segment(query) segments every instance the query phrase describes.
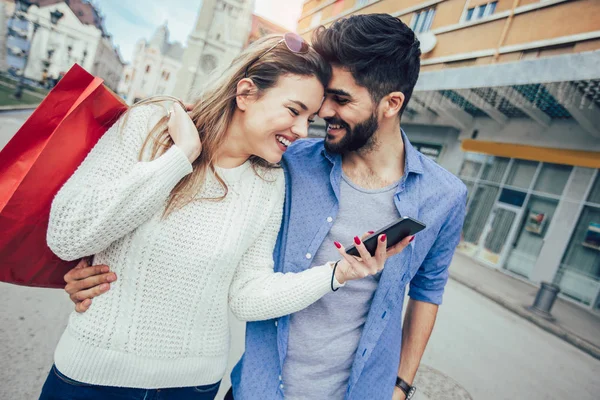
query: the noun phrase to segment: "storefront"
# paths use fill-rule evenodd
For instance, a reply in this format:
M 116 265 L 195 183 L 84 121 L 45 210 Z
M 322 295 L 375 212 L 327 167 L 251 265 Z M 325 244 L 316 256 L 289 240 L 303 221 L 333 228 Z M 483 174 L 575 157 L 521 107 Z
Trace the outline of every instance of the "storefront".
M 461 242 L 458 251 L 471 257 L 483 264 L 522 279 L 532 282 L 550 281 L 560 285 L 562 296 L 589 308 L 600 309 L 600 174 L 597 169 L 561 164 L 495 156 L 471 152 L 461 152 L 462 162 L 457 174 L 468 188 L 467 210 Z M 442 157 L 447 154 L 448 144 L 442 144 L 443 138 L 423 144 L 411 139 L 419 150 L 445 167 L 454 165 L 457 161 Z
M 469 190 L 466 219 L 459 251 L 470 256 L 487 265 L 535 282 L 538 275 L 549 275 L 547 269 L 553 269 L 553 265 L 539 265 L 538 260 L 545 246 L 568 246 L 559 268 L 552 280 L 561 286 L 562 294 L 589 306 L 597 306 L 600 286 L 600 178 L 597 170 L 592 173 L 597 176 L 594 181 L 590 180 L 589 196 L 578 198 L 577 194 L 567 190 L 574 185 L 569 181 L 576 178 L 572 166 L 490 156 L 466 152 L 459 175 Z M 574 228 L 554 218 L 559 208 L 570 208 L 574 206 L 581 208 L 579 221 Z M 563 243 L 545 240 L 550 235 L 564 238 Z
M 459 176 L 468 187 L 469 192 L 463 238 L 458 250 L 487 265 L 531 281 L 538 281 L 538 277 L 551 275 L 555 268 L 554 263 L 544 264 L 539 262 L 542 251 L 554 253 L 556 248 L 566 248 L 558 269 L 551 280 L 560 285 L 563 295 L 590 307 L 598 307 L 600 288 L 600 176 L 596 170 L 585 171 L 593 179 L 589 179 L 589 188 L 582 193 L 585 197 L 579 197 L 572 179 L 579 179 L 572 166 L 497 157 L 465 152 L 465 158 Z M 574 207 L 581 209 L 577 224 L 570 224 L 555 218 L 557 210 L 563 214 Z
M 600 51 L 576 55 L 495 65 L 441 70 L 422 74 L 401 124 L 410 139 L 422 152 L 459 177 L 468 188 L 467 212 L 461 242 L 457 250 L 484 265 L 533 283 L 553 282 L 561 286 L 561 296 L 587 308 L 600 309 L 600 159 L 600 75 L 594 65 L 600 61 Z M 581 61 L 579 70 L 569 67 L 576 60 Z

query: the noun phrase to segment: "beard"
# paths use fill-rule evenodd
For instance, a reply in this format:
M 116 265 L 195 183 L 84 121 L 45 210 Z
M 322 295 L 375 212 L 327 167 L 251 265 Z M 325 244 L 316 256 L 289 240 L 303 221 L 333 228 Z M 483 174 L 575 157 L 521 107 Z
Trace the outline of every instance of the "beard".
M 367 151 L 374 146 L 374 133 L 378 130 L 379 126 L 378 121 L 374 113 L 367 119 L 359 123 L 352 129 L 342 120 L 335 118 L 326 118 L 327 125 L 333 124 L 342 126 L 346 131 L 345 135 L 340 139 L 338 143 L 332 143 L 333 137 L 327 134 L 324 145 L 328 152 L 342 154 L 359 150 L 363 151 Z

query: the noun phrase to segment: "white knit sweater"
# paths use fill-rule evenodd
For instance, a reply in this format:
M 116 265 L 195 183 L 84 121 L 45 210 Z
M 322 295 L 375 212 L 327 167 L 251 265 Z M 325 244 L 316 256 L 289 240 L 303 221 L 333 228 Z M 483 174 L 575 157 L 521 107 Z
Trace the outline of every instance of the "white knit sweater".
M 140 388 L 158 388 L 195 386 L 215 383 L 223 377 L 229 351 L 228 304 L 235 315 L 242 320 L 270 319 L 303 309 L 330 291 L 331 268 L 328 264 L 296 274 L 274 273 L 272 255 L 282 216 L 285 180 L 281 169 L 271 170 L 266 180 L 256 175 L 248 162 L 234 169 L 217 169 L 228 185 L 229 193 L 223 201 L 196 201 L 161 219 L 170 192 L 181 179 L 193 170 L 183 151 L 174 146 L 154 161 L 138 162 L 138 155 L 149 129 L 165 112 L 158 106 L 146 106 L 132 109 L 127 125 L 118 130 L 119 122 L 108 131 L 57 195 L 52 205 L 47 239 L 49 247 L 62 259 L 71 260 L 95 254 L 94 263 L 109 265 L 119 278 L 107 293 L 95 298 L 89 310 L 83 314 L 73 313 L 56 349 L 55 362 L 59 370 L 72 379 L 92 384 Z M 223 193 L 214 176 L 209 175 L 201 192 L 201 197 L 215 197 Z

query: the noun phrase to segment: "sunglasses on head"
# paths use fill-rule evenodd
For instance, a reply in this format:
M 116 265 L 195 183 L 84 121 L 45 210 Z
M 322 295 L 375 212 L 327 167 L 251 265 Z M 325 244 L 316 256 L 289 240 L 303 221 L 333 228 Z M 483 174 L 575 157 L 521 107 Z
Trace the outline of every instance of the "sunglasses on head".
M 286 46 L 292 53 L 299 54 L 306 54 L 309 50 L 309 44 L 299 35 L 295 33 L 289 32 L 283 35 L 283 39 L 280 40 L 270 48 L 263 53 L 252 61 L 247 67 L 245 72 L 245 76 L 247 79 L 249 68 L 255 63 L 283 42 Z

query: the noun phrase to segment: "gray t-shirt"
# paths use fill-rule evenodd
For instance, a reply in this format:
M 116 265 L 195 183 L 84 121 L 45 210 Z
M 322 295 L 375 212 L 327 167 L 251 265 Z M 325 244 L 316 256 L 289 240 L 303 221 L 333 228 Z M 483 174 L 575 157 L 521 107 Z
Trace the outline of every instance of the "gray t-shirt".
M 297 400 L 344 399 L 355 354 L 361 335 L 380 276 L 378 274 L 361 280 L 351 281 L 334 293 L 329 293 L 307 308 L 291 315 L 287 355 L 283 368 L 283 379 L 285 398 L 289 400 Z M 397 219 L 399 215 L 393 200 L 397 187 L 397 183 L 385 188 L 374 190 L 360 188 L 343 175 L 340 191 L 340 201 L 338 215 L 329 233 L 314 257 L 312 266 L 340 259 L 339 253 L 332 242 L 337 241 L 348 247 L 352 244 L 354 235 L 361 237 L 366 231 L 375 231 Z

